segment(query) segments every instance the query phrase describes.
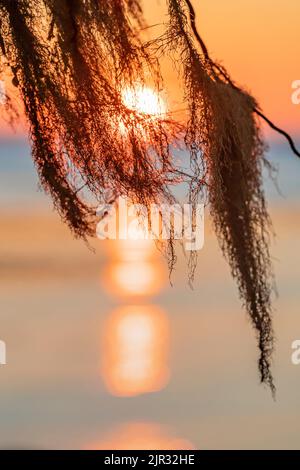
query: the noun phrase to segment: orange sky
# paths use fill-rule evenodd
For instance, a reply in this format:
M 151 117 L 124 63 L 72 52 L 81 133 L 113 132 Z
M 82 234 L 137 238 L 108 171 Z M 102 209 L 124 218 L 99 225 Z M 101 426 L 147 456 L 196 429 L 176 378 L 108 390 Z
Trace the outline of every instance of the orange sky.
M 291 98 L 293 80 L 300 80 L 300 31 L 299 27 L 300 9 L 300 0 L 194 0 L 198 26 L 212 56 L 223 63 L 236 81 L 250 90 L 259 101 L 263 109 L 269 118 L 292 133 L 294 137 L 300 134 L 299 128 L 300 106 L 292 103 Z M 147 19 L 150 25 L 165 21 L 165 0 L 143 0 Z M 173 69 L 169 68 L 167 82 L 175 92 L 178 86 L 178 78 Z M 151 33 L 159 33 L 159 28 L 151 28 Z M 278 138 L 273 132 L 268 136 Z
M 259 101 L 266 114 L 279 125 L 283 126 L 295 135 L 300 134 L 299 126 L 300 106 L 292 104 L 291 99 L 292 90 L 291 85 L 294 80 L 300 80 L 300 30 L 299 26 L 300 12 L 300 0 L 193 0 L 197 16 L 197 24 L 213 58 L 217 59 L 223 63 L 236 81 L 250 90 Z M 144 0 L 148 20 L 150 24 L 155 24 L 164 20 L 164 0 Z M 177 84 L 177 79 L 173 72 L 173 82 Z

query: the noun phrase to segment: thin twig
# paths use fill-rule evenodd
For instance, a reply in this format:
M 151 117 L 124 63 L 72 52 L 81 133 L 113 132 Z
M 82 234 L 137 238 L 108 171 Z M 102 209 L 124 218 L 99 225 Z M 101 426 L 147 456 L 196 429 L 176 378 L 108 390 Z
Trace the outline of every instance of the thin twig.
M 261 111 L 256 108 L 254 108 L 254 112 L 264 120 L 271 128 L 285 137 L 289 143 L 290 146 L 294 154 L 300 158 L 300 152 L 298 151 L 292 138 L 286 131 L 282 129 L 277 126 L 264 115 Z
M 198 31 L 196 24 L 196 14 L 193 6 L 190 0 L 185 0 L 185 2 L 189 11 L 189 15 L 191 26 L 193 32 L 195 37 L 201 48 L 204 56 L 206 60 L 210 62 L 213 67 L 220 73 L 230 86 L 231 85 L 235 90 L 241 91 L 233 82 L 223 69 L 214 62 L 210 57 L 206 46 Z M 291 136 L 284 130 L 280 128 L 276 125 L 265 115 L 255 106 L 252 111 L 257 114 L 261 118 L 274 130 L 285 137 L 289 144 L 292 151 L 296 156 L 300 158 L 300 153 L 297 149 L 295 144 Z
M 210 57 L 209 56 L 208 50 L 197 29 L 196 24 L 196 16 L 195 11 L 192 4 L 190 0 L 186 0 L 187 7 L 188 5 L 190 19 L 191 27 L 196 38 L 200 45 L 203 52 L 204 57 L 208 60 L 211 61 Z

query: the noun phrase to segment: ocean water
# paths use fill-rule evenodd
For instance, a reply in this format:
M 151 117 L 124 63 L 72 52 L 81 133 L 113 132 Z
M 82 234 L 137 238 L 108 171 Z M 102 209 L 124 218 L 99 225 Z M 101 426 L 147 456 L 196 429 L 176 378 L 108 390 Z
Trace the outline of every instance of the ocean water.
M 30 155 L 30 147 L 28 141 L 24 139 L 8 139 L 0 138 L 0 208 L 12 209 L 19 207 L 25 204 L 30 204 L 32 208 L 41 206 L 51 208 L 51 203 L 40 188 L 35 168 Z M 271 204 L 275 203 L 281 205 L 298 203 L 300 194 L 299 173 L 299 159 L 293 155 L 289 149 L 288 145 L 284 143 L 278 144 L 273 143 L 270 147 L 267 157 L 276 170 L 273 176 L 275 179 L 275 184 L 269 176 L 268 172 L 264 170 L 264 184 L 267 198 Z
M 38 187 L 38 181 L 26 141 L 1 140 L 0 145 L 0 337 L 7 345 L 7 364 L 0 367 L 0 448 L 124 448 L 191 448 L 207 449 L 300 448 L 300 367 L 291 363 L 292 342 L 300 338 L 299 289 L 300 265 L 299 255 L 300 219 L 299 162 L 284 145 L 272 147 L 269 160 L 279 168 L 277 180 L 282 196 L 265 174 L 265 187 L 277 236 L 272 251 L 279 296 L 274 302 L 274 326 L 276 334 L 276 347 L 273 370 L 278 390 L 276 403 L 272 400 L 270 392 L 260 385 L 257 370 L 257 350 L 254 333 L 239 300 L 236 287 L 218 247 L 207 216 L 204 249 L 199 253 L 194 290 L 188 287 L 186 261 L 180 257 L 170 286 L 166 264 L 157 251 L 149 253 L 147 247 L 97 241 L 92 252 L 81 240 L 75 240 L 53 210 L 51 201 Z
M 47 201 L 38 184 L 38 180 L 34 166 L 31 157 L 29 143 L 24 139 L 0 139 L 0 205 L 2 209 L 7 210 L 16 209 L 23 206 L 31 206 L 33 210 L 35 206 L 43 205 L 47 206 Z

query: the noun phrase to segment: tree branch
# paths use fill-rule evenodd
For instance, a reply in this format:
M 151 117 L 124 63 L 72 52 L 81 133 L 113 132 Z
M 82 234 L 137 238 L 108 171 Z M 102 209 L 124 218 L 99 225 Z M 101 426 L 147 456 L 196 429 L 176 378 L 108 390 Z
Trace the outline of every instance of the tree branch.
M 239 89 L 233 82 L 223 69 L 219 66 L 210 58 L 208 50 L 205 44 L 198 31 L 196 24 L 196 14 L 193 6 L 190 0 L 185 0 L 189 13 L 189 17 L 191 25 L 191 28 L 196 39 L 200 46 L 204 56 L 206 60 L 210 62 L 213 67 L 221 74 L 228 84 L 229 84 L 235 89 L 239 91 Z M 276 125 L 265 115 L 256 107 L 254 107 L 253 112 L 266 122 L 272 129 L 285 137 L 289 144 L 292 151 L 296 156 L 300 158 L 300 153 L 297 149 L 295 144 L 291 136 L 284 130 L 280 128 Z

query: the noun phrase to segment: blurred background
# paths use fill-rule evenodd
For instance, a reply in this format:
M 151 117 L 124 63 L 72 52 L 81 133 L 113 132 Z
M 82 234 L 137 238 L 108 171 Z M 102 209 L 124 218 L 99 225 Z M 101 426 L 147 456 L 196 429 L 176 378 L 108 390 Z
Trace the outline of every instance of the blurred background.
M 292 342 L 300 337 L 299 243 L 300 239 L 300 163 L 289 151 L 288 147 L 266 131 L 271 144 L 269 159 L 278 169 L 277 181 L 280 194 L 265 174 L 265 186 L 276 237 L 271 245 L 279 296 L 274 301 L 274 325 L 277 338 L 273 369 L 278 391 L 276 403 L 269 391 L 260 385 L 257 369 L 257 350 L 254 334 L 239 301 L 236 287 L 218 248 L 207 210 L 205 214 L 205 245 L 199 255 L 194 290 L 189 289 L 186 260 L 180 255 L 170 286 L 166 262 L 150 242 L 92 241 L 93 251 L 83 242 L 74 239 L 53 209 L 51 201 L 40 190 L 22 125 L 14 135 L 3 123 L 1 128 L 0 149 L 0 339 L 6 342 L 7 366 L 0 366 L 0 448 L 127 449 L 231 449 L 300 448 L 300 366 L 291 365 Z M 300 71 L 295 59 L 299 54 L 300 40 L 296 36 L 300 7 L 298 1 L 243 1 L 206 1 L 197 10 L 201 27 L 213 54 L 222 59 L 237 81 L 246 84 L 261 102 L 267 115 L 297 137 L 300 107 L 291 103 L 291 82 L 300 78 Z M 150 12 L 150 2 L 145 2 L 150 22 L 163 13 L 162 2 L 157 2 Z M 176 71 L 169 69 L 169 80 L 176 96 Z

